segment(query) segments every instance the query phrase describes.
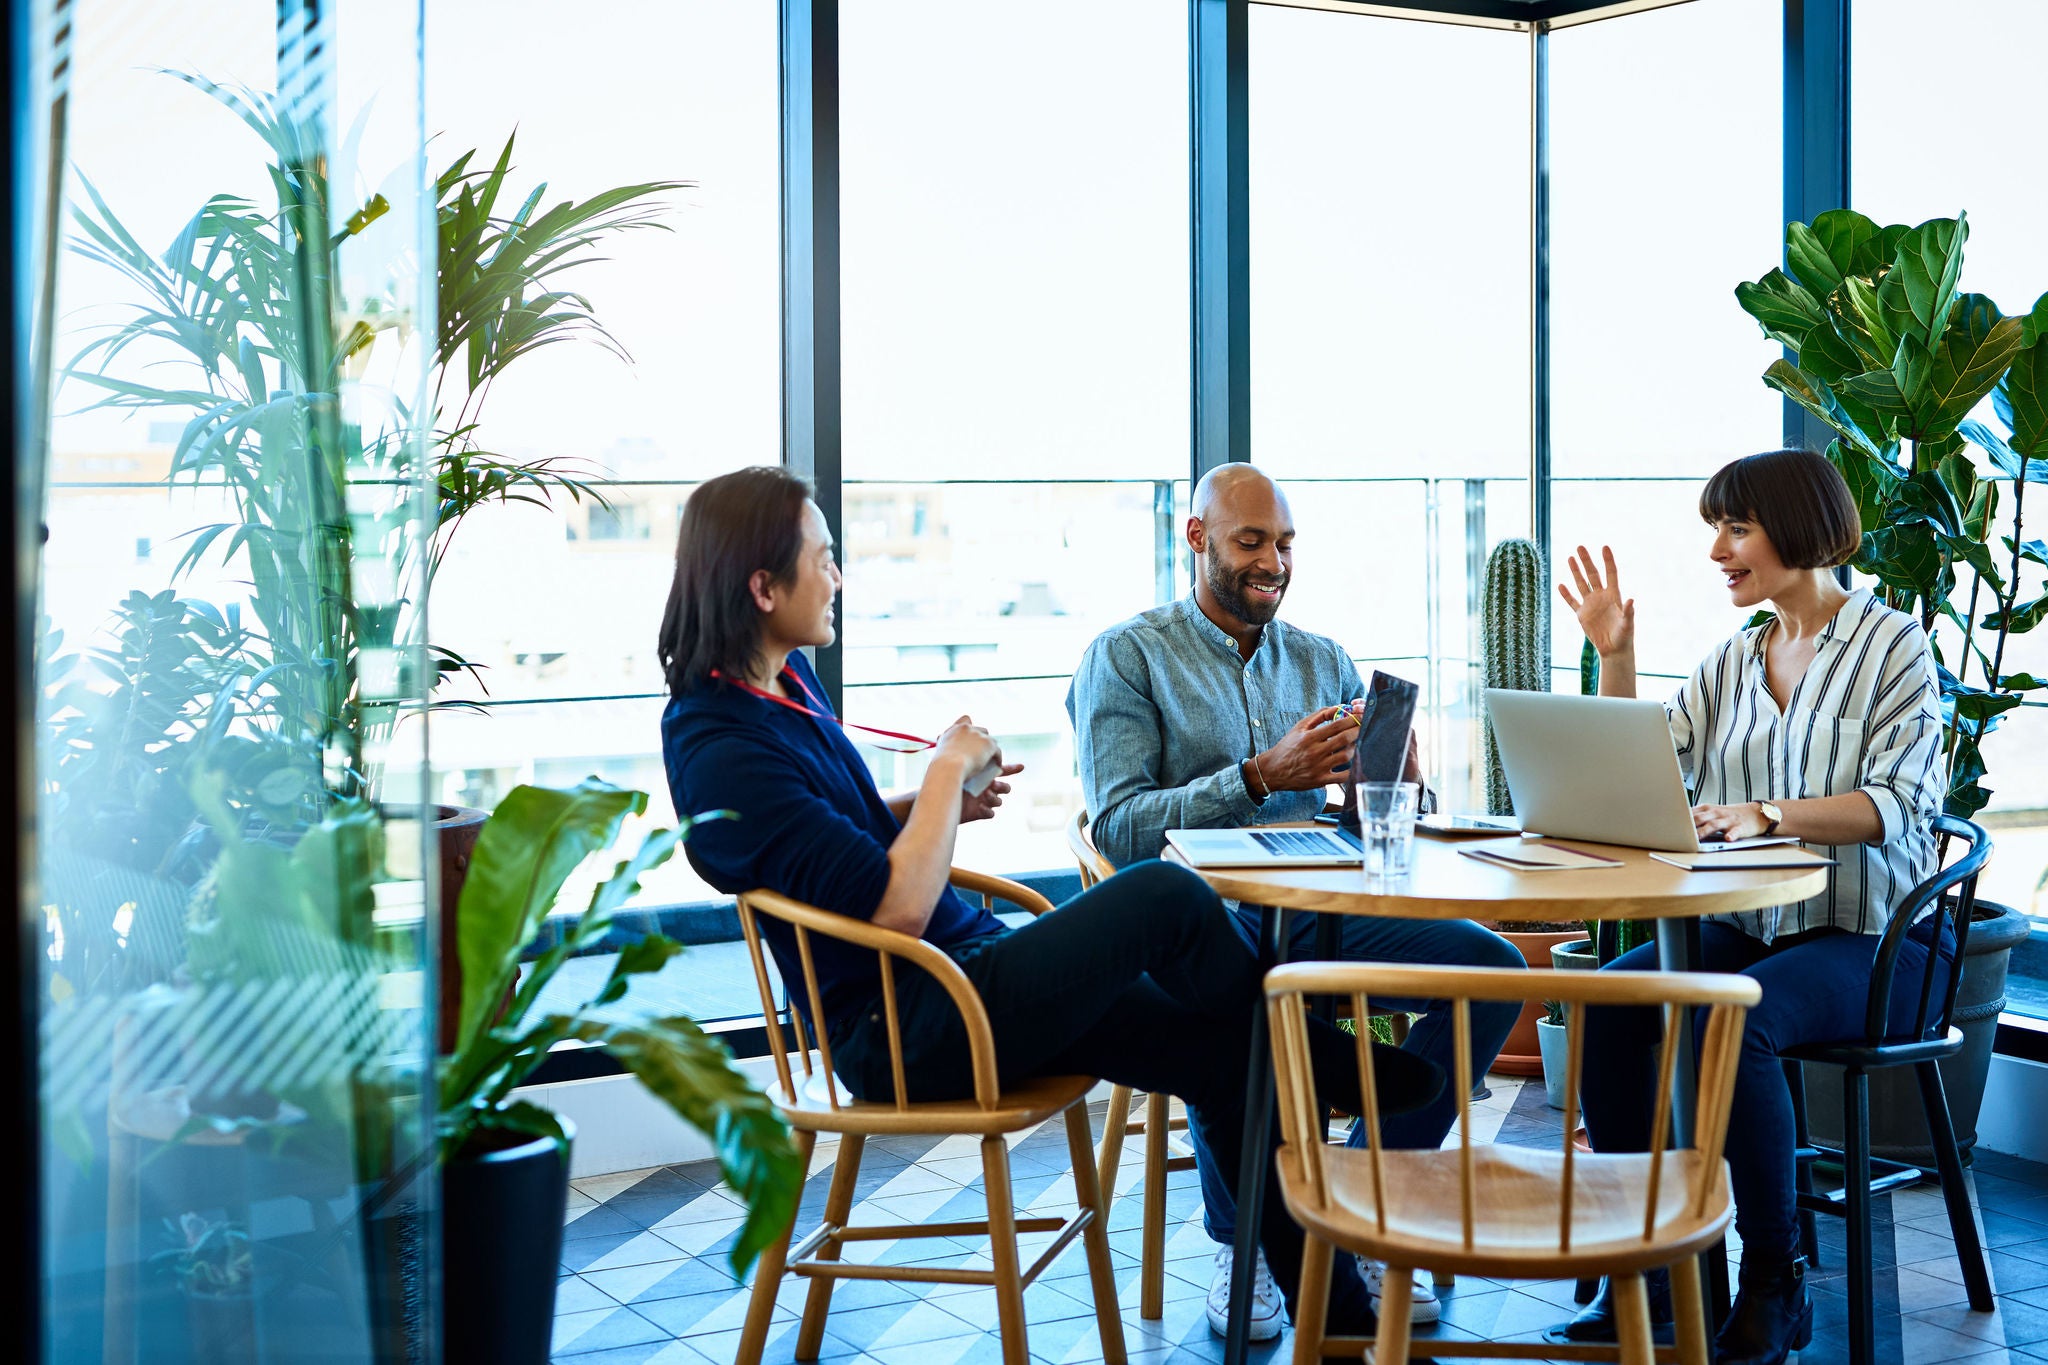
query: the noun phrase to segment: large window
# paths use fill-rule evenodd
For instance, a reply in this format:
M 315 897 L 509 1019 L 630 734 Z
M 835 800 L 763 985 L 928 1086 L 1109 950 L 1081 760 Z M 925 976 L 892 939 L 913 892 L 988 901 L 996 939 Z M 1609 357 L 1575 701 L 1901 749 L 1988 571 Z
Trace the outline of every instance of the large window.
M 1008 758 L 1028 765 L 1002 815 L 962 831 L 957 862 L 1008 872 L 1072 867 L 1060 828 L 1082 802 L 1063 697 L 1084 647 L 1102 629 L 1175 594 L 1188 462 L 1187 8 L 1176 0 L 1102 5 L 1079 0 L 1018 10 L 917 0 L 876 0 L 843 10 L 841 79 L 845 396 L 843 520 L 845 711 L 853 721 L 933 736 L 963 713 L 999 733 Z M 922 771 L 915 757 L 869 754 L 884 789 L 914 786 Z
M 583 339 L 532 351 L 482 401 L 481 447 L 516 461 L 556 460 L 596 495 L 487 508 L 461 528 L 434 589 L 434 638 L 479 667 L 444 684 L 440 699 L 483 702 L 488 714 L 443 711 L 432 730 L 437 800 L 488 809 L 515 783 L 571 784 L 589 775 L 651 793 L 647 826 L 672 824 L 657 727 L 666 691 L 654 650 L 682 505 L 697 481 L 735 468 L 780 461 L 778 40 L 775 7 L 704 1 L 608 4 L 598 22 L 562 24 L 557 8 L 534 0 L 438 0 L 428 8 L 427 124 L 437 171 L 471 148 L 488 164 L 517 132 L 502 214 L 544 185 L 545 203 L 656 181 L 690 182 L 654 197 L 659 226 L 616 234 L 560 284 L 581 293 L 618 348 Z M 642 902 L 673 903 L 712 895 L 679 857 L 643 880 Z M 531 62 L 543 34 L 549 68 L 603 79 L 508 80 Z
M 1491 542 L 1528 533 L 1529 413 L 1529 38 L 1517 33 L 1275 7 L 1254 7 L 1250 25 L 1250 121 L 1253 459 L 1288 488 L 1297 526 L 1295 582 L 1283 611 L 1291 622 L 1342 641 L 1367 673 L 1377 665 L 1423 686 L 1422 736 L 1433 781 L 1464 805 L 1476 747 L 1475 572 Z
M 1779 353 L 1735 302 L 1732 289 L 1776 266 L 1782 251 L 1781 0 L 1716 0 L 1560 31 L 1550 40 L 1553 465 L 1553 544 L 1557 572 L 1576 545 L 1612 545 L 1639 613 L 1639 663 L 1646 695 L 1661 695 L 1718 641 L 1742 625 L 1705 556 L 1707 537 L 1695 510 L 1701 480 L 1727 461 L 1781 444 L 1783 400 L 1758 377 Z M 1575 690 L 1583 636 L 1561 602 L 1553 613 L 1553 657 L 1560 689 Z
M 2048 182 L 2032 169 L 2038 164 L 2037 58 L 2048 46 L 2048 10 L 2024 0 L 1962 0 L 1933 9 L 1899 0 L 1858 0 L 1854 43 L 1852 169 L 1853 202 L 1876 221 L 1914 223 L 1967 211 L 1970 230 L 1959 287 L 1988 295 L 2007 313 L 2023 312 L 2048 290 Z M 2034 941 L 2015 950 L 2009 989 L 2014 1009 L 2048 1016 L 2048 897 L 2041 890 L 2048 868 L 2048 714 L 2035 703 L 2013 715 L 1983 745 L 1993 799 L 1981 818 L 1991 827 L 1998 851 L 1983 877 L 1980 894 L 2037 916 Z M 1965 137 L 1943 129 L 1908 92 L 1920 72 L 1966 68 L 1971 74 L 1971 132 Z M 2038 632 L 2010 639 L 2003 667 L 2008 672 L 2048 669 L 2048 637 Z M 2030 497 L 2027 538 L 2038 538 L 2042 522 Z M 1995 423 L 1988 402 L 1977 416 Z

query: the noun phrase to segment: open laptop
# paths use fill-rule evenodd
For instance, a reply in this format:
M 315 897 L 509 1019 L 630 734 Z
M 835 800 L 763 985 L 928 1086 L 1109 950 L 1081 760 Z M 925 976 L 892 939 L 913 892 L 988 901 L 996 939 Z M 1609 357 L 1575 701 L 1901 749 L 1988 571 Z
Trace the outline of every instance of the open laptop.
M 1167 841 L 1193 867 L 1299 867 L 1361 865 L 1364 859 L 1356 814 L 1349 814 L 1339 828 L 1280 828 L 1180 829 L 1167 831 Z M 1362 780 L 1398 780 L 1403 769 L 1418 690 L 1413 682 L 1375 670 L 1367 686 L 1350 764 L 1345 772 L 1346 785 Z
M 1487 689 L 1485 699 L 1515 811 L 1524 829 L 1552 836 L 1664 851 L 1706 853 L 1796 842 L 1787 836 L 1702 844 L 1697 837 L 1664 708 L 1659 701 Z
M 1168 842 L 1192 868 L 1251 867 L 1305 867 L 1359 865 L 1364 860 L 1360 837 L 1346 829 L 1319 826 L 1312 828 L 1182 829 L 1167 831 Z

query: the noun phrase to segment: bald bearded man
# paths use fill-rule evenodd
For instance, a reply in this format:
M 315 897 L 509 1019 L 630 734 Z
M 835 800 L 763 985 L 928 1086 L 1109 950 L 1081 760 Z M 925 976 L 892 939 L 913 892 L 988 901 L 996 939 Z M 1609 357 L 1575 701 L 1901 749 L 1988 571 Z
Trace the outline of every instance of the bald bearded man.
M 1067 695 L 1092 835 L 1104 856 L 1120 867 L 1160 856 L 1168 829 L 1246 826 L 1308 820 L 1323 809 L 1327 785 L 1344 781 L 1356 728 L 1334 704 L 1361 697 L 1364 686 L 1348 652 L 1338 642 L 1291 626 L 1276 616 L 1292 577 L 1295 528 L 1287 497 L 1267 475 L 1236 462 L 1211 471 L 1197 484 L 1185 533 L 1197 567 L 1192 595 L 1114 626 L 1090 644 Z M 1345 959 L 1520 968 L 1524 960 L 1512 945 L 1477 923 L 1342 916 L 1339 955 Z M 1229 1245 L 1235 1232 L 1234 1171 L 1222 1173 L 1199 1140 L 1195 1145 L 1209 1233 L 1219 1248 L 1209 1301 L 1211 1328 L 1222 1334 L 1231 1293 Z M 1456 1119 L 1456 1097 L 1448 1086 L 1433 1105 L 1383 1122 L 1382 1143 L 1389 1148 L 1434 1149 Z M 1421 1015 L 1404 1046 L 1455 1074 L 1453 1024 L 1437 1001 L 1384 1002 Z M 1520 1004 L 1472 1002 L 1470 1035 L 1473 1075 L 1484 1075 L 1520 1011 Z M 1280 1332 L 1281 1300 L 1261 1265 L 1253 1290 L 1253 1338 L 1268 1339 Z M 1429 1275 L 1417 1276 L 1411 1301 L 1415 1322 L 1434 1322 L 1440 1312 Z M 1296 958 L 1313 954 L 1315 915 L 1296 916 L 1291 951 Z M 1377 1310 L 1383 1266 L 1362 1265 Z M 1257 916 L 1238 908 L 1239 925 L 1255 940 Z M 1422 778 L 1411 735 L 1408 779 Z M 1355 1129 L 1350 1141 L 1363 1146 L 1367 1135 Z

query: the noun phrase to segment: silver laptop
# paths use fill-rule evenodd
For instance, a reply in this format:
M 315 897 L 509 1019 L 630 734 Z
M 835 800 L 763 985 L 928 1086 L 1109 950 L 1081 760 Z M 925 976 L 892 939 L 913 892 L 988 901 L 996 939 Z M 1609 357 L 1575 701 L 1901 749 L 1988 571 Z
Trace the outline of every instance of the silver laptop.
M 1191 867 L 1304 867 L 1358 865 L 1363 861 L 1362 848 L 1355 835 L 1340 828 L 1318 826 L 1311 828 L 1185 829 L 1167 830 L 1167 841 Z
M 1508 785 L 1522 828 L 1547 835 L 1662 851 L 1711 852 L 1796 842 L 1787 837 L 1701 844 L 1697 836 L 1663 705 L 1659 701 L 1489 689 L 1484 694 Z

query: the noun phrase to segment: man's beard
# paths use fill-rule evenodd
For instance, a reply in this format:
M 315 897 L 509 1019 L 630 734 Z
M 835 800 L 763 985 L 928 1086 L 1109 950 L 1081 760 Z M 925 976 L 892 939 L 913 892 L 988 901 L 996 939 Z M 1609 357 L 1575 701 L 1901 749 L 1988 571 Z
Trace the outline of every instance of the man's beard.
M 1248 625 L 1262 627 L 1274 618 L 1290 578 L 1284 574 L 1275 579 L 1247 572 L 1233 575 L 1228 572 L 1213 549 L 1207 549 L 1204 554 L 1206 578 L 1213 595 L 1225 610 Z M 1267 584 L 1277 583 L 1281 591 L 1269 601 L 1251 596 L 1245 585 L 1252 582 Z

